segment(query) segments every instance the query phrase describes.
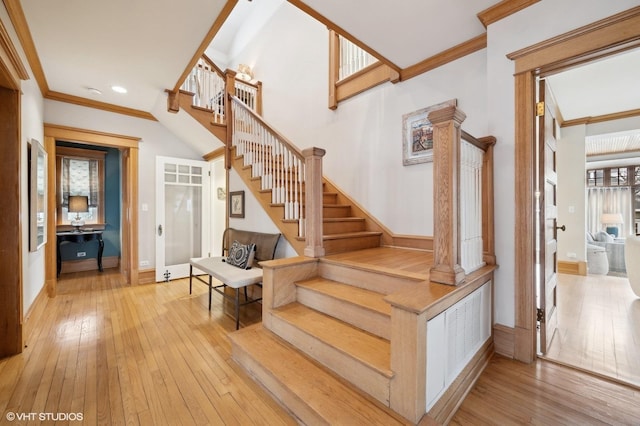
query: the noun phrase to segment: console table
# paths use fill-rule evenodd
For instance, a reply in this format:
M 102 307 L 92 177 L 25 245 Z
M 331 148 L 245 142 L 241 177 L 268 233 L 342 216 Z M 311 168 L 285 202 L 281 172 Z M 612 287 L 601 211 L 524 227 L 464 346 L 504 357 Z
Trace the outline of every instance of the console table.
M 100 272 L 103 272 L 102 261 L 102 257 L 104 246 L 103 237 L 102 239 L 103 230 L 92 230 L 90 231 L 85 231 L 57 232 L 57 276 L 60 275 L 62 264 L 60 247 L 64 243 L 74 243 L 81 244 L 96 240 L 98 243 L 97 264 Z

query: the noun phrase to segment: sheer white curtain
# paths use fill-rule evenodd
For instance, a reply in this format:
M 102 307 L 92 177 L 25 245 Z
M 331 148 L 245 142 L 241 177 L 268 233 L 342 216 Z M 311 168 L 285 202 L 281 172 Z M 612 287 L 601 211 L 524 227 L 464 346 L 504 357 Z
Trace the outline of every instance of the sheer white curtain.
M 624 223 L 620 225 L 620 230 L 619 234 L 622 238 L 632 234 L 633 229 L 632 210 L 632 193 L 629 187 L 592 187 L 587 189 L 587 230 L 593 234 L 604 229 L 600 220 L 602 213 L 620 213 L 624 219 Z

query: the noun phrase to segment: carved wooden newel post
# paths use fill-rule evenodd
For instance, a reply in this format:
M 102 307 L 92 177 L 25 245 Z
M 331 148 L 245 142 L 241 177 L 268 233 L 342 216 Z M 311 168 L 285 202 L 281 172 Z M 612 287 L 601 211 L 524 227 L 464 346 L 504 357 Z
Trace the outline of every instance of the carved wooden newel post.
M 304 256 L 315 257 L 319 257 L 324 256 L 325 252 L 323 245 L 323 219 L 322 158 L 326 152 L 324 149 L 314 147 L 303 150 L 302 153 L 305 159 L 305 229 L 306 245 L 304 251 Z
M 465 281 L 465 273 L 460 264 L 460 213 L 459 208 L 460 178 L 460 155 L 461 133 L 460 126 L 467 116 L 453 105 L 428 113 L 428 119 L 433 124 L 434 169 L 434 264 L 430 272 L 430 280 L 436 282 L 452 285 L 457 285 Z

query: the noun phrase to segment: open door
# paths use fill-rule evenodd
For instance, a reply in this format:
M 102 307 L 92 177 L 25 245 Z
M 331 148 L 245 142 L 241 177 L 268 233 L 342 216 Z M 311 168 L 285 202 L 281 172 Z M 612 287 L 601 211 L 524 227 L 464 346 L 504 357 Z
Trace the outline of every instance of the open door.
M 539 206 L 539 267 L 537 301 L 537 319 L 540 333 L 539 340 L 539 353 L 544 354 L 551 342 L 557 328 L 557 230 L 566 228 L 557 226 L 557 211 L 556 132 L 557 127 L 556 116 L 556 106 L 548 86 L 543 79 L 539 79 L 537 111 L 538 121 L 537 129 L 538 137 L 538 191 L 540 195 Z
M 189 259 L 196 257 L 205 257 L 209 255 L 210 230 L 210 183 L 209 162 L 166 157 L 157 157 L 156 166 L 157 179 L 156 200 L 156 281 L 168 281 L 189 276 Z

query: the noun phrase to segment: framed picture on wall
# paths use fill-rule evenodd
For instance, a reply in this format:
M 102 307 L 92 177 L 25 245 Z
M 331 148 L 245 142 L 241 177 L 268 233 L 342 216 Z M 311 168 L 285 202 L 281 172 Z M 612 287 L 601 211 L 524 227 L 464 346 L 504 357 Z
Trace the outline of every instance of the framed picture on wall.
M 47 241 L 47 212 L 46 208 L 47 196 L 47 154 L 42 145 L 36 139 L 31 139 L 29 147 L 29 250 L 34 252 L 40 249 Z
M 244 191 L 229 192 L 229 216 L 232 218 L 245 218 L 245 204 Z
M 457 100 L 454 99 L 444 102 L 403 115 L 402 121 L 403 133 L 403 166 L 433 161 L 433 129 L 428 117 L 429 112 L 448 106 L 457 106 Z

